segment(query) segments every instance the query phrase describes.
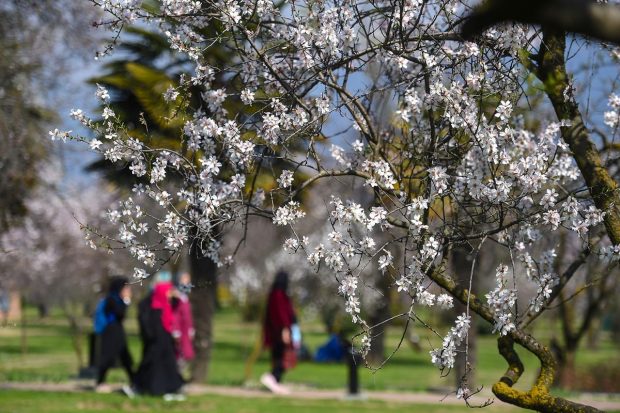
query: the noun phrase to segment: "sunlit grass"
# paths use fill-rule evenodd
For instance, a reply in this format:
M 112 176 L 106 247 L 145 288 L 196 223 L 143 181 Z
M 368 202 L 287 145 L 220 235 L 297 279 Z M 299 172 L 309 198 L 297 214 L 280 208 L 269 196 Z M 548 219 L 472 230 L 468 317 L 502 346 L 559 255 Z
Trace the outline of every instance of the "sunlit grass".
M 21 339 L 22 329 L 17 325 L 0 328 L 0 381 L 64 381 L 76 376 L 78 366 L 66 321 L 56 313 L 41 321 L 30 312 L 27 318 L 31 321 L 26 331 L 27 352 L 22 354 Z M 451 374 L 443 378 L 430 362 L 428 353 L 432 344 L 439 345 L 438 339 L 430 336 L 426 330 L 419 326 L 414 326 L 415 332 L 421 336 L 422 351 L 417 352 L 405 344 L 384 368 L 376 372 L 360 368 L 362 388 L 370 390 L 425 391 L 431 389 L 446 389 L 452 387 L 455 381 Z M 242 385 L 247 360 L 259 338 L 260 330 L 258 323 L 242 323 L 236 311 L 224 310 L 217 314 L 215 322 L 215 340 L 208 382 L 215 385 Z M 346 366 L 342 364 L 320 364 L 309 362 L 303 362 L 285 376 L 287 382 L 318 388 L 345 388 L 347 375 Z M 482 335 L 479 339 L 478 348 L 477 382 L 488 390 L 505 370 L 505 363 L 497 353 L 495 337 Z M 583 350 L 578 357 L 579 366 L 591 365 L 614 356 L 618 349 L 607 340 L 602 340 L 597 351 Z M 302 326 L 305 342 L 313 351 L 326 340 L 327 336 L 318 322 L 307 322 Z M 519 388 L 526 388 L 535 376 L 538 366 L 533 356 L 521 350 L 527 371 L 519 384 Z M 137 364 L 140 353 L 140 348 L 134 314 L 127 321 L 131 351 Z M 265 351 L 253 366 L 250 381 L 257 382 L 260 375 L 270 368 L 269 356 Z M 388 330 L 387 349 L 397 347 L 401 331 L 397 326 Z M 110 380 L 120 382 L 125 380 L 124 373 L 118 368 L 110 373 Z M 86 317 L 83 321 L 87 330 L 91 324 Z M 88 355 L 87 340 L 84 344 L 84 356 Z
M 447 405 L 439 403 L 431 405 L 425 404 L 418 405 L 375 401 L 306 400 L 299 400 L 287 398 L 251 398 L 218 396 L 214 395 L 189 397 L 187 401 L 166 403 L 160 398 L 138 398 L 132 401 L 119 394 L 67 393 L 55 393 L 7 391 L 0 393 L 0 405 L 3 413 L 58 413 L 75 412 L 98 413 L 136 412 L 195 413 L 211 412 L 224 413 L 248 413 L 263 412 L 276 413 L 293 412 L 297 413 L 326 412 L 354 413 L 420 411 L 427 413 L 450 413 L 469 410 L 466 406 L 454 405 Z M 484 411 L 490 413 L 504 412 L 513 413 L 519 410 L 505 405 L 493 405 Z

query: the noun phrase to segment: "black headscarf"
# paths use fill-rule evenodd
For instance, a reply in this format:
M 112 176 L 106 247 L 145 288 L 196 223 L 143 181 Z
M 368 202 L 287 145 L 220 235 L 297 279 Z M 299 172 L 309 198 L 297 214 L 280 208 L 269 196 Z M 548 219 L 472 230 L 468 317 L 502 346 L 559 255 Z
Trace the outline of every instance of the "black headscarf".
M 271 291 L 280 290 L 284 291 L 286 293 L 288 289 L 289 280 L 289 276 L 287 272 L 283 271 L 278 271 L 275 278 L 271 288 Z
M 120 293 L 124 286 L 128 284 L 128 280 L 126 277 L 122 276 L 115 276 L 110 279 L 108 291 L 109 295 L 120 295 Z

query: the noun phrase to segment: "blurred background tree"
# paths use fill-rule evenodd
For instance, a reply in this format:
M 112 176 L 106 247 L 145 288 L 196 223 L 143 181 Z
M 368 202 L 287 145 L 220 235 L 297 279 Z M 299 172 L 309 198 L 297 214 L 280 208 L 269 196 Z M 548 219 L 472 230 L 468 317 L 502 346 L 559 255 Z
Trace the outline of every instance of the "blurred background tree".
M 2 288 L 20 293 L 22 306 L 26 300 L 31 304 L 39 306 L 43 314 L 52 304 L 61 307 L 71 324 L 76 352 L 81 354 L 81 326 L 76 323 L 76 314 L 81 314 L 85 291 L 94 298 L 93 281 L 87 274 L 99 274 L 98 269 L 104 267 L 100 254 L 93 254 L 88 251 L 80 231 L 80 225 L 73 217 L 74 209 L 88 206 L 95 215 L 105 203 L 102 197 L 96 204 L 74 196 L 71 202 L 60 201 L 66 196 L 61 165 L 62 154 L 54 151 L 48 133 L 51 125 L 59 120 L 57 108 L 69 89 L 68 77 L 74 73 L 76 63 L 83 62 L 95 47 L 98 38 L 89 29 L 99 12 L 88 4 L 69 0 L 7 0 L 0 3 L 0 271 L 2 275 Z M 68 271 L 67 262 L 75 266 Z M 25 349 L 25 339 L 21 348 Z
M 97 10 L 84 2 L 77 2 L 70 0 L 7 0 L 0 3 L 0 232 L 5 230 L 27 212 L 25 203 L 30 191 L 37 187 L 40 165 L 50 158 L 48 128 L 57 117 L 54 110 L 58 89 L 67 87 L 64 76 L 68 73 L 69 58 L 81 58 L 93 48 L 96 40 L 88 28 L 97 15 Z

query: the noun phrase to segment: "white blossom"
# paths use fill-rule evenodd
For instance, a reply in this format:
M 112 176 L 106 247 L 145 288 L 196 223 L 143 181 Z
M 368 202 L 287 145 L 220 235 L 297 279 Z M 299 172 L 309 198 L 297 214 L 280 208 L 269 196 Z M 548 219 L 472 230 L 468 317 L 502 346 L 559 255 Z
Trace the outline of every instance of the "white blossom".
M 284 225 L 289 225 L 293 223 L 299 219 L 305 217 L 305 212 L 300 209 L 300 204 L 295 201 L 291 201 L 286 205 L 279 207 L 276 211 L 273 220 L 274 224 L 283 226 Z
M 281 188 L 287 188 L 291 186 L 293 182 L 294 176 L 293 177 L 293 172 L 289 170 L 284 170 L 280 175 L 277 181 Z
M 99 84 L 97 84 L 97 88 L 96 95 L 100 100 L 107 103 L 110 99 L 110 96 L 108 90 L 104 87 Z
M 255 97 L 255 93 L 251 90 L 246 88 L 241 93 L 240 97 L 242 102 L 246 105 L 251 105 L 254 101 Z
M 453 299 L 450 295 L 446 294 L 440 294 L 437 298 L 436 302 L 439 307 L 443 309 L 449 309 L 453 307 Z

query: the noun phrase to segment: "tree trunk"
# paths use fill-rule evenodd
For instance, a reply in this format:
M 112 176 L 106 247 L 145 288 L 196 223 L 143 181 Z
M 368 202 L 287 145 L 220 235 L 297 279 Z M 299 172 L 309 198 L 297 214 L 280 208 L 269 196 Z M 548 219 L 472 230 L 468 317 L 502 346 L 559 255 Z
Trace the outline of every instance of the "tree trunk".
M 189 296 L 192 307 L 192 313 L 194 321 L 195 335 L 194 339 L 195 357 L 192 364 L 191 375 L 191 380 L 195 382 L 203 382 L 207 380 L 211 349 L 213 343 L 212 336 L 213 318 L 216 307 L 217 267 L 215 263 L 210 259 L 205 256 L 195 241 L 190 250 L 190 270 L 193 287 Z
M 474 368 L 477 363 L 477 330 L 473 311 L 472 314 L 472 323 L 468 335 L 467 346 L 464 342 L 458 349 L 459 353 L 456 358 L 454 369 L 455 378 L 457 387 L 466 387 L 471 390 L 474 390 L 476 385 Z M 469 289 L 472 263 L 472 256 L 464 247 L 456 246 L 451 252 L 451 262 L 455 276 L 459 283 Z M 457 300 L 454 306 L 454 311 L 456 316 L 460 315 L 467 312 L 467 306 Z
M 558 369 L 557 373 L 560 387 L 563 389 L 572 389 L 575 387 L 576 371 L 575 361 L 576 355 L 576 348 L 569 347 L 565 349 L 564 356 L 564 361 L 562 364 L 558 364 Z
M 28 351 L 27 335 L 26 304 L 26 300 L 24 296 L 21 301 L 22 308 L 21 309 L 21 337 L 20 341 L 21 347 L 21 351 L 22 355 L 26 355 Z
M 578 341 L 571 339 L 563 345 L 558 342 L 555 338 L 551 340 L 550 348 L 556 360 L 557 367 L 554 385 L 565 390 L 569 390 L 574 389 L 576 381 L 576 367 L 575 362 L 578 345 Z
M 600 339 L 601 325 L 601 320 L 599 316 L 607 300 L 602 298 L 606 295 L 604 288 L 607 280 L 604 278 L 597 280 L 598 274 L 594 274 L 592 271 L 588 271 L 586 275 L 586 282 L 590 284 L 597 284 L 602 287 L 601 289 L 589 288 L 587 289 L 586 294 L 588 302 L 587 309 L 595 312 L 596 316 L 591 317 L 589 322 L 585 329 L 587 348 L 590 350 L 594 350 L 598 349 L 598 344 Z M 601 294 L 596 294 L 597 290 L 601 292 Z
M 83 346 L 83 339 L 82 328 L 80 325 L 78 318 L 72 310 L 71 306 L 63 305 L 63 311 L 69 323 L 70 331 L 71 335 L 72 343 L 76 356 L 78 364 L 78 369 L 80 370 L 84 367 Z
M 376 305 L 373 312 L 369 317 L 369 322 L 372 327 L 371 333 L 372 339 L 370 350 L 367 357 L 370 364 L 376 366 L 383 362 L 385 358 L 385 339 L 389 325 L 390 324 L 385 322 L 390 316 L 389 302 L 390 303 L 389 291 L 385 291 L 384 284 L 389 284 L 388 277 L 381 277 L 378 287 L 380 291 L 384 294 Z
M 379 275 L 375 287 L 381 295 L 368 318 L 370 325 L 372 328 L 371 334 L 372 338 L 370 350 L 367 358 L 371 365 L 377 366 L 384 362 L 386 355 L 386 337 L 390 323 L 385 321 L 391 317 L 390 307 L 391 299 L 391 285 L 394 278 L 398 274 L 390 274 L 387 273 Z M 399 262 L 401 255 L 401 250 L 395 250 L 394 262 Z M 394 269 L 390 269 L 392 272 Z

